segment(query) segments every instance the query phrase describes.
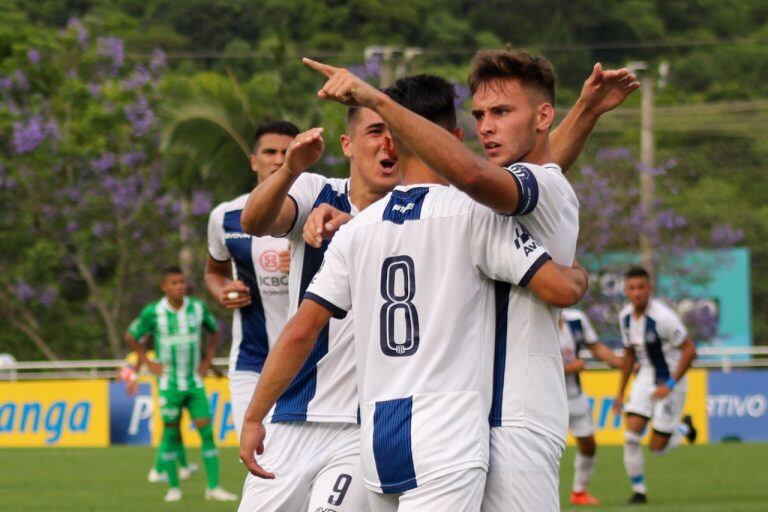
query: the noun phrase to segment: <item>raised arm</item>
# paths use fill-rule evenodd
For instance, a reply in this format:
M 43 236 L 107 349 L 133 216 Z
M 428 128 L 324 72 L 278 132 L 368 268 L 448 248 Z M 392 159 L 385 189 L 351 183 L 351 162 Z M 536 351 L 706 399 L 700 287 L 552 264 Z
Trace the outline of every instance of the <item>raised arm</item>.
M 257 186 L 250 194 L 241 216 L 241 224 L 244 231 L 255 236 L 282 236 L 291 229 L 296 219 L 297 211 L 295 203 L 287 196 L 291 187 L 300 174 L 318 161 L 324 150 L 324 145 L 322 137 L 323 128 L 314 128 L 300 134 L 292 141 L 287 150 L 284 164 L 273 174 Z
M 614 70 L 603 70 L 601 63 L 596 63 L 591 74 L 584 83 L 580 96 L 567 115 L 550 136 L 550 144 L 553 160 L 565 171 L 573 165 L 584 147 L 600 116 L 618 106 L 635 90 L 640 86 L 635 75 L 625 68 Z
M 310 300 L 303 300 L 296 313 L 284 327 L 274 347 L 267 358 L 256 389 L 246 412 L 240 442 L 240 458 L 254 475 L 263 478 L 274 478 L 274 474 L 265 470 L 257 463 L 255 455 L 263 453 L 263 442 L 265 435 L 263 420 L 281 395 L 289 385 L 305 363 L 322 329 L 328 322 L 332 316 L 329 310 Z

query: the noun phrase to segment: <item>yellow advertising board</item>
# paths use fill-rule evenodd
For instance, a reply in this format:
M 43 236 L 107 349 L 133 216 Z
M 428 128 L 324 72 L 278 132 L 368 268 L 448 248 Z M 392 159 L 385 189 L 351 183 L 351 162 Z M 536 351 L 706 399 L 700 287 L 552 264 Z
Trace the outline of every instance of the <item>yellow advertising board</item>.
M 109 426 L 108 380 L 84 380 L 82 381 L 44 381 L 0 383 L 0 447 L 99 447 L 108 446 L 110 441 Z
M 615 370 L 608 371 L 595 370 L 581 372 L 580 379 L 582 387 L 590 402 L 595 428 L 595 437 L 598 444 L 609 445 L 619 445 L 624 443 L 624 426 L 623 417 L 614 415 L 612 408 L 618 388 L 620 373 Z M 707 372 L 703 369 L 692 369 L 687 373 L 688 385 L 683 414 L 690 414 L 698 431 L 697 443 L 708 443 L 708 421 L 706 405 L 707 401 Z M 625 398 L 625 403 L 628 398 L 632 383 L 631 380 Z M 568 443 L 573 444 L 574 438 L 569 434 Z

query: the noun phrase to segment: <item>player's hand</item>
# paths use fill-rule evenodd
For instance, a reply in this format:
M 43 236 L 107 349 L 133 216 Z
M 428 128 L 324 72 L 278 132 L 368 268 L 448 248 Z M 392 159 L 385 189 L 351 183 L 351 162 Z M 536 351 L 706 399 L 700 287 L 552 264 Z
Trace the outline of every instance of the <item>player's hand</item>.
M 317 93 L 320 99 L 333 100 L 348 106 L 373 108 L 381 99 L 386 97 L 382 92 L 354 75 L 347 69 L 330 66 L 304 57 L 301 61 L 311 69 L 325 76 L 327 80 L 323 87 Z
M 279 252 L 279 271 L 285 274 L 289 274 L 290 267 L 291 261 L 291 252 L 290 247 L 283 251 Z
M 264 426 L 262 422 L 245 421 L 243 427 L 240 438 L 240 450 L 239 455 L 240 459 L 254 476 L 266 479 L 275 479 L 275 474 L 263 469 L 258 463 L 256 459 L 256 455 L 261 455 L 264 451 L 264 441 L 266 434 Z
M 251 303 L 251 294 L 249 289 L 241 280 L 235 280 L 223 287 L 219 296 L 218 299 L 221 304 L 228 309 L 235 309 L 245 307 Z
M 623 400 L 624 402 L 623 396 L 617 396 L 614 401 L 612 408 L 614 415 L 619 416 L 621 413 L 623 409 Z
M 330 240 L 342 225 L 350 221 L 353 217 L 350 215 L 324 203 L 315 208 L 308 217 L 303 229 L 303 239 L 309 245 L 316 248 L 320 248 L 322 244 L 323 240 Z
M 287 148 L 284 165 L 292 175 L 298 175 L 312 166 L 319 160 L 324 151 L 323 128 L 313 128 L 297 135 Z
M 156 361 L 147 360 L 147 365 L 151 373 L 160 378 L 163 374 L 164 368 L 163 364 Z
M 601 63 L 596 63 L 591 74 L 584 83 L 579 100 L 584 103 L 587 110 L 599 116 L 623 103 L 632 92 L 639 88 L 640 84 L 635 74 L 631 73 L 627 68 L 623 68 L 615 70 L 603 70 Z
M 654 391 L 651 397 L 654 400 L 659 400 L 663 399 L 670 394 L 672 390 L 665 384 L 660 384 Z
M 212 361 L 211 361 L 207 359 L 203 359 L 200 363 L 198 367 L 198 373 L 201 378 L 205 378 L 208 373 L 208 372 L 212 367 Z
M 139 386 L 138 380 L 131 380 L 125 382 L 126 391 L 129 396 L 134 396 L 138 394 Z
M 585 364 L 584 360 L 580 358 L 577 358 L 571 361 L 570 361 L 564 365 L 564 373 L 569 374 L 577 373 L 585 369 Z

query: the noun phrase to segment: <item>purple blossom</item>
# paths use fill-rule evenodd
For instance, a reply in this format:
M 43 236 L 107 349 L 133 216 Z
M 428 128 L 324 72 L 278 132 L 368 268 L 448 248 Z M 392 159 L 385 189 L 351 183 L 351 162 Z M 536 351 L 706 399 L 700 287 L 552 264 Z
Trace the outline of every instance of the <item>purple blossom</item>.
M 150 62 L 150 69 L 154 74 L 158 74 L 166 66 L 167 58 L 165 52 L 161 49 L 158 48 L 153 51 Z
M 138 240 L 143 237 L 143 233 L 142 231 L 137 229 L 132 232 L 132 239 L 134 240 Z
M 151 81 L 151 77 L 145 66 L 137 65 L 128 79 L 121 81 L 121 85 L 124 89 L 133 90 L 142 87 Z
M 97 237 L 101 237 L 105 234 L 111 232 L 113 228 L 112 224 L 104 222 L 98 221 L 92 225 L 92 230 L 93 234 Z
M 100 96 L 101 90 L 101 85 L 97 83 L 89 83 L 87 86 L 88 90 L 92 97 L 97 98 Z
M 11 89 L 13 85 L 13 81 L 11 77 L 5 76 L 1 78 L 0 79 L 0 90 L 7 91 Z
M 27 57 L 31 64 L 35 65 L 39 64 L 41 56 L 39 50 L 35 49 L 31 49 L 27 51 Z
M 470 97 L 471 93 L 470 89 L 467 85 L 461 84 L 456 84 L 455 87 L 455 95 L 454 104 L 457 109 L 461 108 L 465 101 Z
M 21 303 L 26 303 L 34 297 L 35 293 L 33 288 L 27 283 L 23 281 L 17 281 L 15 288 L 15 292 L 18 299 Z
M 42 293 L 39 298 L 40 303 L 44 306 L 50 308 L 55 302 L 57 298 L 58 294 L 57 290 L 52 287 L 47 287 Z
M 58 141 L 60 138 L 60 132 L 58 123 L 55 119 L 51 119 L 44 124 L 43 130 L 46 136 L 54 140 Z
M 16 153 L 21 154 L 33 151 L 44 140 L 46 133 L 42 116 L 38 115 L 34 115 L 25 122 L 21 121 L 13 123 L 13 146 Z
M 64 190 L 64 194 L 66 198 L 75 203 L 79 202 L 81 200 L 82 196 L 81 192 L 78 188 L 73 186 L 74 187 L 68 187 Z
M 119 210 L 124 210 L 133 204 L 138 200 L 140 194 L 141 184 L 140 178 L 136 176 L 130 176 L 124 180 L 115 180 L 111 195 L 111 200 L 114 206 Z
M 744 239 L 744 233 L 743 229 L 735 229 L 730 226 L 723 224 L 714 225 L 711 231 L 710 238 L 712 244 L 717 247 L 727 247 L 732 246 Z
M 29 83 L 26 75 L 20 70 L 16 70 L 13 74 L 12 78 L 16 89 L 20 91 L 26 91 L 29 87 Z
M 150 130 L 154 123 L 156 118 L 154 113 L 149 107 L 148 100 L 143 96 L 138 98 L 135 103 L 124 108 L 124 113 L 126 117 L 131 124 L 134 136 L 141 137 L 147 134 Z
M 144 152 L 140 150 L 136 151 L 130 152 L 124 154 L 121 158 L 121 163 L 127 167 L 134 167 L 143 162 L 146 156 Z
M 90 162 L 90 164 L 93 170 L 98 173 L 102 173 L 110 169 L 116 165 L 118 161 L 116 155 L 110 152 L 106 152 L 97 159 Z
M 71 221 L 68 221 L 66 226 L 65 229 L 68 234 L 71 234 L 75 232 L 78 228 L 78 223 L 73 220 L 69 220 Z
M 338 156 L 331 154 L 327 154 L 323 159 L 323 163 L 327 166 L 333 166 L 341 164 L 345 162 L 347 158 Z
M 209 214 L 212 208 L 212 198 L 210 192 L 200 191 L 194 191 L 191 198 L 191 211 L 192 215 L 205 215 Z
M 97 48 L 98 54 L 104 57 L 108 57 L 112 62 L 112 76 L 116 75 L 117 70 L 122 66 L 125 57 L 124 50 L 124 43 L 122 39 L 111 37 L 97 39 Z
M 82 45 L 86 44 L 88 39 L 88 35 L 87 31 L 81 21 L 77 17 L 73 17 L 68 20 L 67 29 L 74 30 L 76 31 L 77 37 L 78 42 Z
M 602 162 L 608 160 L 628 160 L 632 158 L 631 151 L 627 148 L 622 147 L 620 148 L 616 148 L 602 149 L 597 152 L 596 157 L 596 161 Z

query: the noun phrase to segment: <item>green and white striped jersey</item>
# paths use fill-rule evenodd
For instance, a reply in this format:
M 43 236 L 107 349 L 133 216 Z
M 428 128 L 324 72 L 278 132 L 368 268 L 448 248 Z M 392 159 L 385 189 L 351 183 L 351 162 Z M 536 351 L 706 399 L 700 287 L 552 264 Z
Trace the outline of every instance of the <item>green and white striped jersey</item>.
M 205 303 L 193 297 L 185 297 L 183 304 L 178 311 L 174 309 L 165 297 L 146 306 L 137 318 L 133 320 L 128 329 L 129 334 L 138 340 L 147 334 L 152 335 L 158 360 L 164 365 L 164 373 L 159 379 L 159 389 L 164 390 L 173 389 L 181 391 L 202 387 L 203 383 L 197 372 L 201 354 L 201 337 L 203 329 L 215 333 L 217 323 Z

